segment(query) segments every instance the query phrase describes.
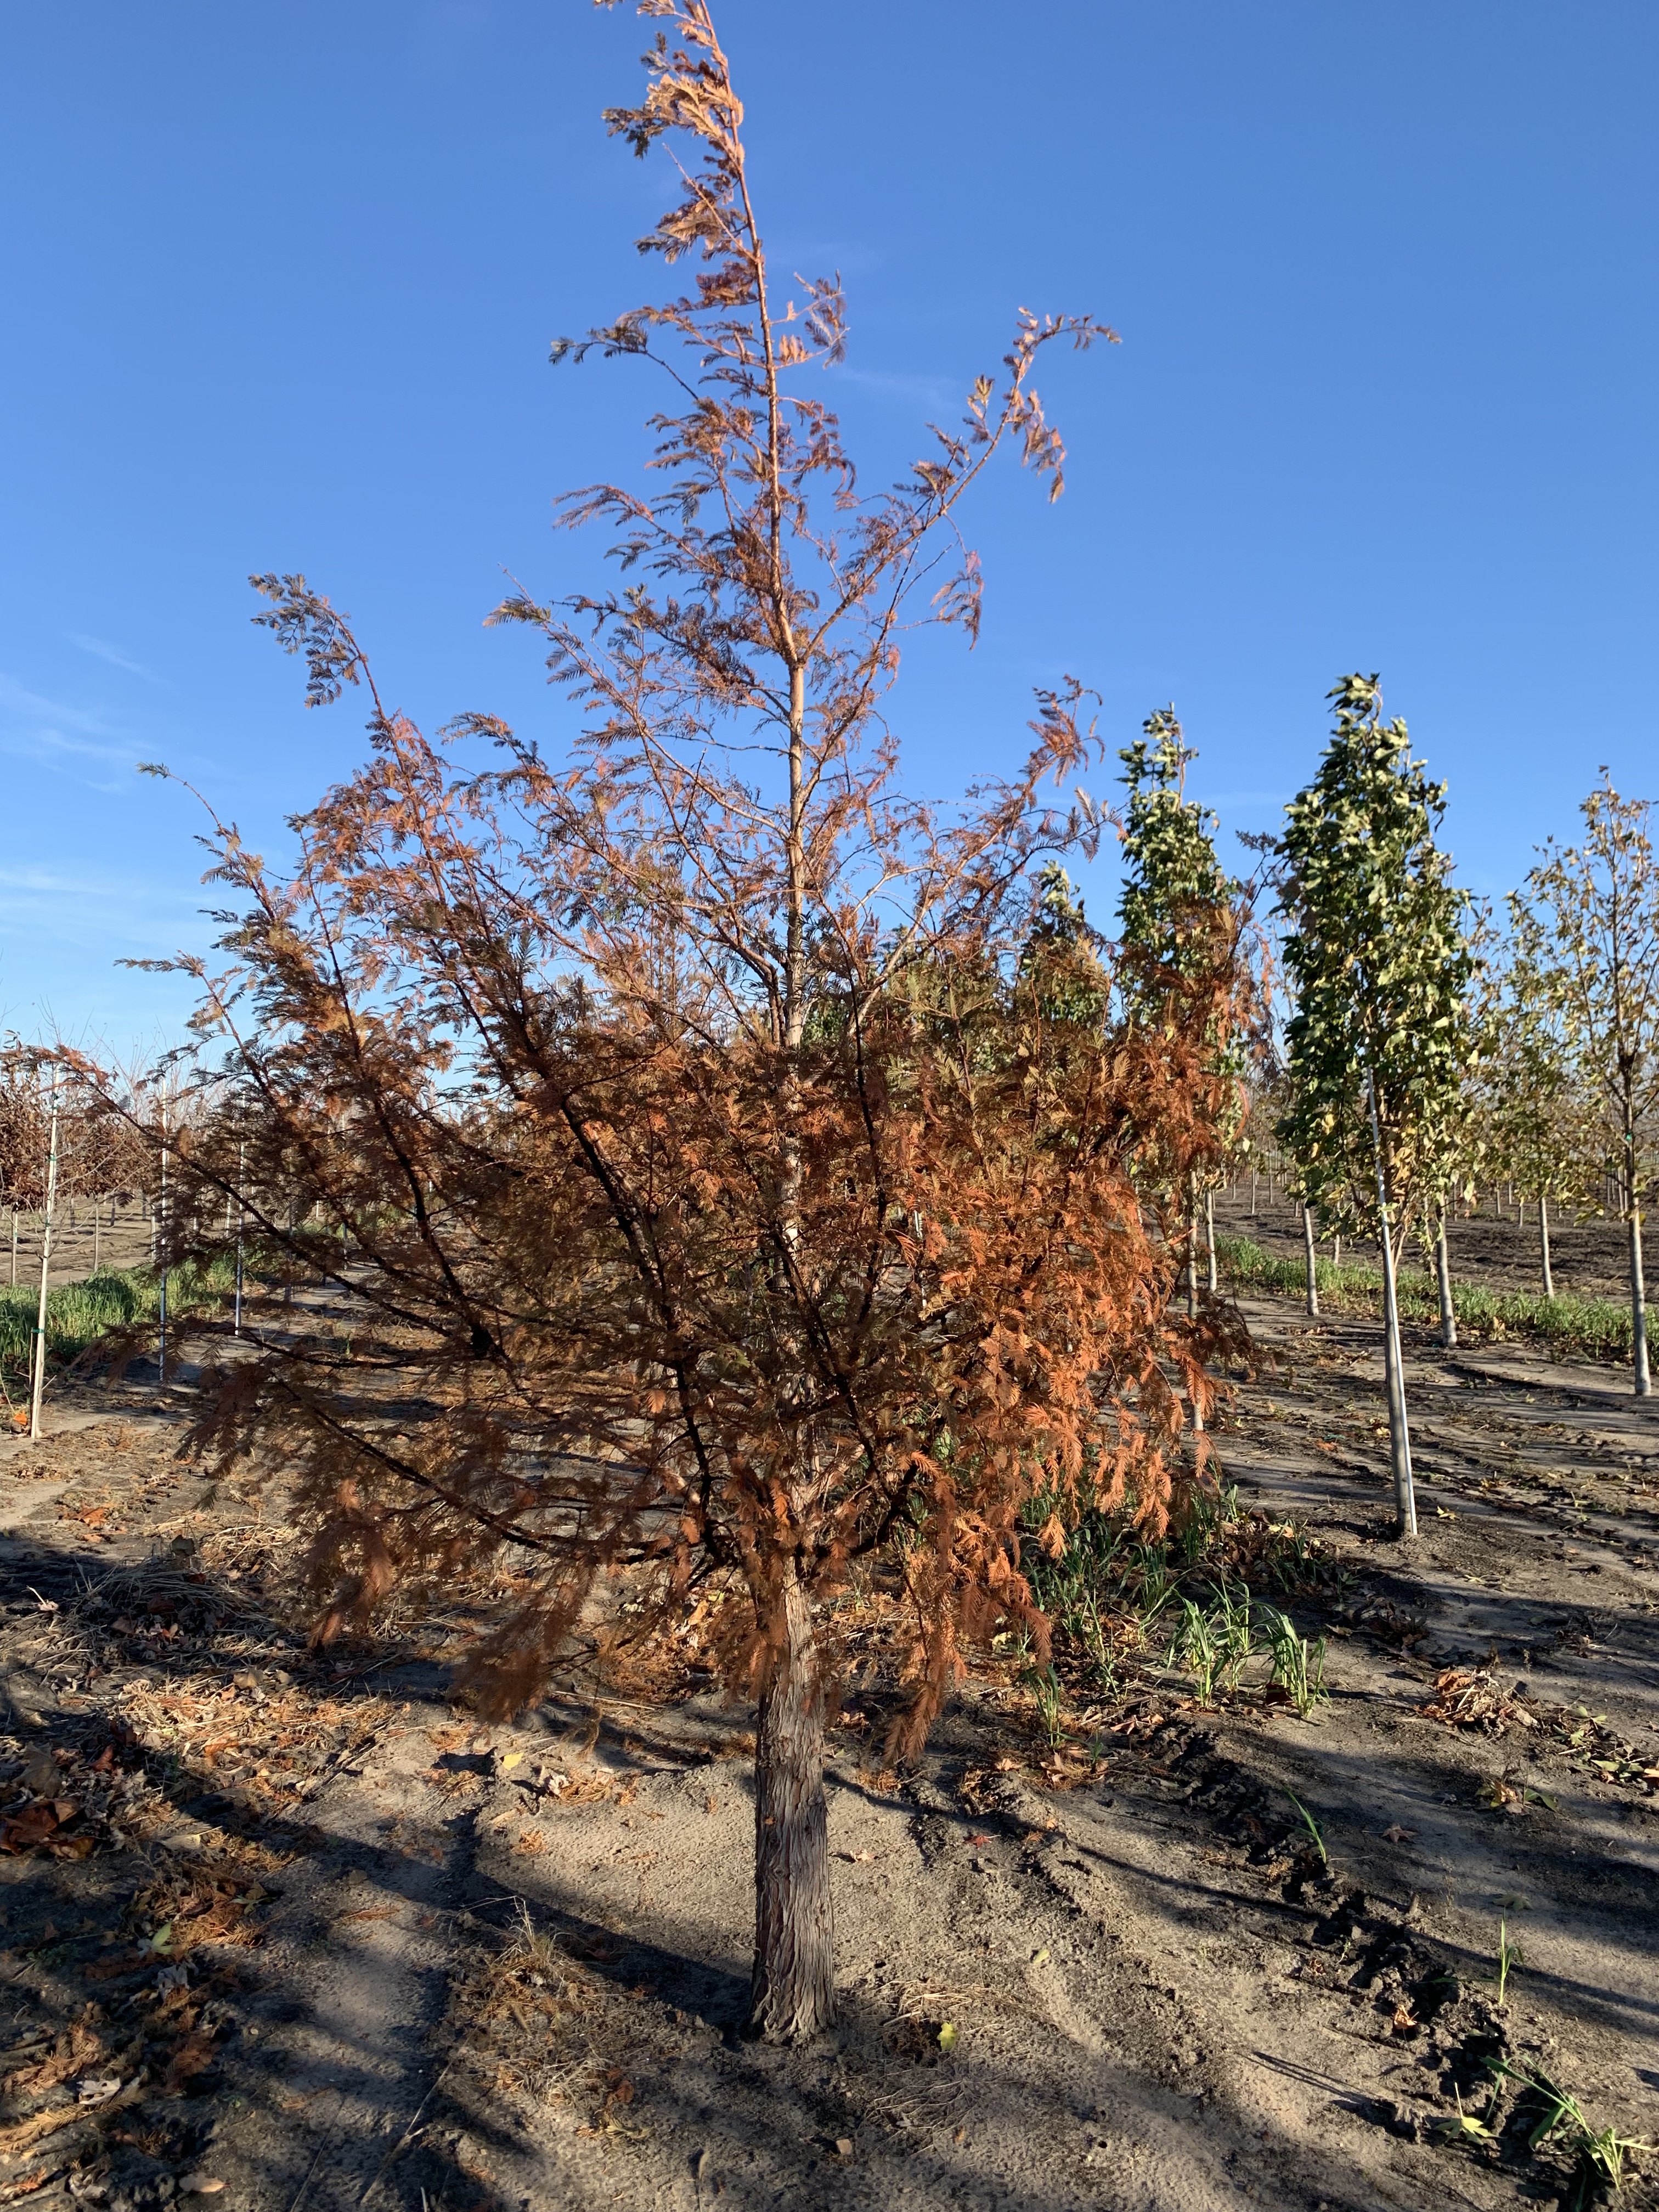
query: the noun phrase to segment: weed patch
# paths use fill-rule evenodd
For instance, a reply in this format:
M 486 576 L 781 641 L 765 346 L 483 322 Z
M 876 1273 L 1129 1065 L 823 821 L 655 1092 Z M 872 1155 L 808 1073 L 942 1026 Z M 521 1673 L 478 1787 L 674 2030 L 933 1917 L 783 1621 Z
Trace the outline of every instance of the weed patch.
M 161 1278 L 150 1270 L 104 1270 L 82 1280 L 62 1285 L 48 1292 L 46 1331 L 49 1366 L 62 1369 L 114 1332 L 141 1328 L 158 1318 Z M 38 1311 L 38 1289 L 21 1284 L 0 1291 L 0 1372 L 20 1382 L 27 1376 Z M 188 1262 L 167 1271 L 168 1312 L 176 1317 L 221 1302 L 234 1288 L 234 1261 L 224 1257 L 204 1267 Z
M 1460 1329 L 1480 1340 L 1534 1339 L 1567 1357 L 1627 1363 L 1632 1354 L 1629 1310 L 1618 1301 L 1493 1291 L 1471 1285 L 1453 1285 L 1453 1306 Z M 1249 1238 L 1217 1237 L 1218 1264 L 1233 1287 L 1302 1297 L 1305 1290 L 1304 1262 L 1273 1255 Z M 1383 1280 L 1380 1268 L 1319 1260 L 1315 1269 L 1322 1310 L 1381 1318 Z M 1401 1320 L 1437 1325 L 1439 1313 L 1437 1289 L 1428 1274 L 1402 1270 L 1397 1285 Z

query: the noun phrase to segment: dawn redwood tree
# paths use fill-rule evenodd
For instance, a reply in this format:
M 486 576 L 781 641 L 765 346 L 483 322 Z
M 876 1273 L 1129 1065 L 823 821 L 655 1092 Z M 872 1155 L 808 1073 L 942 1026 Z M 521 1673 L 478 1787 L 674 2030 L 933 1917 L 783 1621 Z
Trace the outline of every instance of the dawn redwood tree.
M 708 1650 L 733 1688 L 757 1697 L 755 2026 L 775 2040 L 811 2034 L 833 2012 L 823 1730 L 838 1666 L 835 1599 L 858 1586 L 884 1623 L 906 1686 L 891 1751 L 913 1753 L 972 1644 L 1006 1621 L 1047 1638 L 1019 1563 L 1034 1508 L 1051 1549 L 1074 1514 L 1119 1505 L 1161 1527 L 1177 1494 L 1188 1421 L 1215 1393 L 1203 1364 L 1224 1325 L 1170 1315 L 1170 1256 L 1139 1203 L 1138 1156 L 1180 1177 L 1203 1169 L 1229 1107 L 1224 1052 L 1238 1000 L 1231 962 L 1194 963 L 1155 1046 L 1109 1012 L 1116 981 L 1083 933 L 1056 926 L 1041 869 L 1098 834 L 1095 807 L 1042 795 L 1098 758 L 1076 684 L 1042 695 L 1024 766 L 945 808 L 903 794 L 888 713 L 903 629 L 930 619 L 975 633 L 979 573 L 956 533 L 963 495 L 1006 446 L 1059 487 L 1062 449 L 1031 385 L 1041 352 L 1110 335 L 1087 319 L 1021 318 L 1005 362 L 896 488 L 861 492 L 820 386 L 844 344 L 837 284 L 775 295 L 751 200 L 736 92 L 707 6 L 649 0 L 661 21 L 643 101 L 606 118 L 639 155 L 672 137 L 684 193 L 641 246 L 696 267 L 687 295 L 631 312 L 555 358 L 599 349 L 662 377 L 674 411 L 653 416 L 655 490 L 590 487 L 565 512 L 615 532 L 618 582 L 546 606 L 516 594 L 498 616 L 539 632 L 580 728 L 557 759 L 489 715 L 465 715 L 441 748 L 384 704 L 349 623 L 298 577 L 256 579 L 278 641 L 307 659 L 310 705 L 361 684 L 372 700 L 370 762 L 297 823 L 299 861 L 281 877 L 214 820 L 228 965 L 201 977 L 203 1036 L 227 1041 L 221 1113 L 198 1120 L 179 1171 L 192 1191 L 239 1188 L 273 1268 L 326 1286 L 327 1314 L 298 1301 L 204 1385 L 204 1449 L 267 1450 L 295 1482 L 326 1636 L 471 1567 L 510 1562 L 520 1584 L 471 1667 L 486 1711 L 521 1706 L 575 1649 Z
M 1379 679 L 1352 674 L 1333 689 L 1337 723 L 1313 781 L 1290 804 L 1281 848 L 1284 960 L 1295 1006 L 1285 1030 L 1290 1103 L 1277 1127 L 1310 1203 L 1341 1233 L 1372 1235 L 1383 1244 L 1385 1287 L 1385 1356 L 1392 1462 L 1401 1534 L 1416 1525 L 1394 1285 L 1396 1261 L 1413 1224 L 1439 1212 L 1456 1161 L 1474 1042 L 1468 995 L 1475 964 L 1469 940 L 1468 898 L 1449 883 L 1450 861 L 1433 842 L 1445 797 L 1412 757 L 1405 723 L 1382 720 Z M 1446 1301 L 1443 1237 L 1439 1240 L 1443 1304 Z
M 1651 803 L 1619 795 L 1604 769 L 1602 786 L 1582 802 L 1585 833 L 1579 846 L 1564 848 L 1549 840 L 1511 907 L 1517 934 L 1537 964 L 1540 988 L 1561 1018 L 1571 1065 L 1590 1106 L 1594 1169 L 1613 1164 L 1627 1238 L 1635 1395 L 1650 1395 L 1642 1230 L 1644 1199 L 1652 1179 L 1659 1094 L 1659 881 L 1650 835 Z

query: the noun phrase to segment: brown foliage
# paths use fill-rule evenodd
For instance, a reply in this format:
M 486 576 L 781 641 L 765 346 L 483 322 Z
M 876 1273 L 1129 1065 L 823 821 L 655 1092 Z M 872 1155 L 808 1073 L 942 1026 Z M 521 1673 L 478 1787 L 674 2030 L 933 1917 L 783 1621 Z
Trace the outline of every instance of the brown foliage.
M 58 1193 L 64 1199 L 143 1188 L 153 1158 L 133 1111 L 131 1093 L 59 1066 L 54 1073 L 54 1055 L 33 1049 L 15 1049 L 0 1056 L 0 1202 L 33 1211 L 44 1205 L 46 1191 L 52 1085 L 58 1084 Z
M 493 752 L 447 754 L 382 704 L 349 623 L 298 578 L 259 578 L 279 641 L 308 659 L 310 703 L 368 686 L 374 758 L 302 821 L 300 864 L 279 878 L 216 823 L 217 878 L 234 892 L 227 971 L 202 976 L 204 1032 L 229 1040 L 229 1103 L 192 1136 L 189 1170 L 208 1189 L 241 1180 L 264 1245 L 327 1289 L 328 1309 L 294 1307 L 210 1382 L 202 1439 L 225 1451 L 274 1443 L 296 1471 L 326 1634 L 368 1620 L 386 1596 L 506 1552 L 525 1581 L 474 1662 L 490 1706 L 521 1705 L 575 1642 L 640 1641 L 701 1620 L 733 1686 L 821 1690 L 835 1664 L 826 1604 L 861 1572 L 896 1591 L 912 1692 L 899 1748 L 914 1750 L 972 1642 L 1003 1619 L 1044 1631 L 1019 1568 L 1022 1522 L 1045 1498 L 1051 1535 L 1089 1505 L 1121 1505 L 1161 1525 L 1223 1318 L 1173 1319 L 1159 1194 L 1209 1164 L 1238 1106 L 1222 1045 L 1245 1018 L 1235 921 L 1218 914 L 1189 973 L 1158 979 L 1168 1016 L 1156 1025 L 1121 1018 L 1126 978 L 1078 919 L 1058 928 L 1033 879 L 1046 856 L 1095 845 L 1101 814 L 1042 794 L 1086 773 L 1099 750 L 1074 682 L 1041 695 L 1024 766 L 945 809 L 904 795 L 885 711 L 902 623 L 977 624 L 977 563 L 915 605 L 965 489 L 1005 443 L 1058 484 L 1061 448 L 1030 381 L 1044 347 L 1109 335 L 1087 320 L 1021 319 L 1000 379 L 976 380 L 963 421 L 892 491 L 861 495 L 816 379 L 843 343 L 839 286 L 808 284 L 802 309 L 775 303 L 748 195 L 736 97 L 705 6 L 649 1 L 680 45 L 658 44 L 645 103 L 607 118 L 642 154 L 665 131 L 692 133 L 703 161 L 646 247 L 702 260 L 696 291 L 571 345 L 656 358 L 665 337 L 690 348 L 689 411 L 654 419 L 662 492 L 591 488 L 569 514 L 611 525 L 635 583 L 550 609 L 516 596 L 500 616 L 538 626 L 583 727 L 560 764 L 489 717 L 465 716 L 448 735 Z M 781 2033 L 818 2018 L 809 2006 L 763 2021 Z

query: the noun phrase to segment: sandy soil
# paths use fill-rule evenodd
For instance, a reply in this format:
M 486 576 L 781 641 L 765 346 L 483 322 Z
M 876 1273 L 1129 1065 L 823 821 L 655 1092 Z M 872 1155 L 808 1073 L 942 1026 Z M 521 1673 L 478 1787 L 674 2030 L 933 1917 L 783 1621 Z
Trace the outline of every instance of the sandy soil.
M 1209 1711 L 1156 1673 L 1069 1719 L 1058 1748 L 1042 1741 L 1028 1695 L 998 1670 L 968 1686 L 912 1778 L 869 1771 L 888 1686 L 876 1672 L 850 1692 L 830 1778 L 842 2015 L 835 2036 L 787 2054 L 743 2039 L 751 1900 L 750 1717 L 696 1689 L 649 1705 L 576 1683 L 511 1729 L 486 1733 L 449 1692 L 448 1657 L 466 1617 L 398 1624 L 385 1644 L 325 1661 L 305 1652 L 284 1595 L 290 1548 L 252 1480 L 211 1485 L 175 1456 L 186 1403 L 133 1387 L 61 1401 L 48 1442 L 0 1445 L 0 2203 L 70 2193 L 118 2212 L 201 2194 L 264 2212 L 372 2208 L 971 2208 L 971 2212 L 1206 2212 L 1237 2202 L 1324 2212 L 1569 2202 L 1567 2164 L 1495 2116 L 1495 2141 L 1458 2130 L 1458 2102 L 1485 2114 L 1492 2059 L 1544 2069 L 1622 2135 L 1659 2141 L 1659 1411 L 1623 1397 L 1610 1370 L 1552 1368 L 1511 1348 L 1443 1358 L 1425 1339 L 1410 1347 L 1424 1535 L 1391 1540 L 1376 1331 L 1358 1322 L 1309 1327 L 1289 1302 L 1249 1310 L 1279 1370 L 1244 1388 L 1217 1443 L 1247 1507 L 1303 1525 L 1314 1561 L 1291 1611 L 1328 1644 L 1328 1698 L 1305 1720 L 1250 1692 Z M 1500 2008 L 1494 1978 L 1500 1921 L 1525 1954 Z M 1659 2206 L 1652 2180 L 1635 2180 L 1626 2202 Z

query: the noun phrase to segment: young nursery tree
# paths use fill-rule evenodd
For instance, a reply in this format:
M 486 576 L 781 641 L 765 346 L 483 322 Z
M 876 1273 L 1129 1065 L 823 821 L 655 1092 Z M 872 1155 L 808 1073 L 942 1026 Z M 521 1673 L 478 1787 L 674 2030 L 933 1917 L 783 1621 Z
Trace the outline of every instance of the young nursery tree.
M 1538 1202 L 1540 1281 L 1544 1297 L 1554 1297 L 1550 1237 L 1550 1203 L 1583 1200 L 1599 1176 L 1604 1155 L 1595 1134 L 1597 1119 L 1579 1081 L 1557 990 L 1546 976 L 1550 951 L 1535 920 L 1522 901 L 1510 897 L 1510 937 L 1504 963 L 1489 970 L 1484 1020 L 1488 1039 L 1476 1096 L 1485 1150 L 1493 1170 Z
M 1197 1317 L 1200 1212 L 1237 1140 L 1243 1115 L 1246 1036 L 1236 1014 L 1253 994 L 1244 964 L 1247 912 L 1243 888 L 1223 872 L 1214 848 L 1215 817 L 1184 794 L 1185 773 L 1196 751 L 1187 745 L 1172 704 L 1146 720 L 1143 738 L 1119 752 L 1128 795 L 1121 827 L 1124 878 L 1120 903 L 1121 942 L 1127 957 L 1121 985 L 1125 1015 L 1145 1036 L 1180 1035 L 1190 981 L 1231 963 L 1238 969 L 1237 993 L 1230 1003 L 1226 1035 L 1215 1040 L 1218 1069 L 1235 1079 L 1217 1094 L 1226 1101 L 1227 1121 L 1217 1133 L 1212 1173 L 1202 1178 L 1195 1169 L 1167 1199 L 1185 1249 L 1184 1273 L 1189 1317 Z
M 1468 994 L 1474 963 L 1468 939 L 1467 898 L 1449 884 L 1449 860 L 1433 842 L 1445 797 L 1412 757 L 1403 721 L 1382 722 L 1379 679 L 1354 674 L 1333 689 L 1337 722 L 1315 779 L 1287 808 L 1281 908 L 1290 928 L 1282 950 L 1295 1005 L 1285 1031 L 1291 1098 L 1278 1133 L 1295 1163 L 1307 1200 L 1340 1231 L 1377 1237 L 1384 1260 L 1386 1367 L 1392 1462 L 1401 1533 L 1414 1532 L 1415 1516 L 1394 1281 L 1397 1259 L 1413 1224 L 1442 1204 L 1455 1158 L 1473 1042 Z
M 661 21 L 643 102 L 607 118 L 639 155 L 672 134 L 684 193 L 642 246 L 699 264 L 689 295 L 632 312 L 555 358 L 599 349 L 664 376 L 678 411 L 653 417 L 659 489 L 590 488 L 566 512 L 617 532 L 618 584 L 547 606 L 515 595 L 498 616 L 539 631 L 580 729 L 557 761 L 488 715 L 463 716 L 447 753 L 385 708 L 349 623 L 298 577 L 257 579 L 279 641 L 307 658 L 309 704 L 368 688 L 373 760 L 301 821 L 296 870 L 279 878 L 216 822 L 231 966 L 203 979 L 203 1034 L 229 1040 L 224 1112 L 192 1129 L 180 1184 L 241 1192 L 253 1237 L 351 1320 L 349 1346 L 302 1297 L 207 1385 L 204 1445 L 279 1449 L 310 1530 L 324 1636 L 369 1620 L 386 1595 L 507 1560 L 519 1592 L 477 1650 L 471 1673 L 489 1710 L 519 1707 L 579 1650 L 708 1651 L 733 1687 L 757 1696 L 755 2026 L 775 2040 L 811 2034 L 831 2017 L 833 1970 L 823 1751 L 838 1667 L 836 1601 L 857 1589 L 887 1632 L 906 1686 L 892 1750 L 913 1752 L 974 1642 L 1006 1620 L 1047 1637 L 1019 1565 L 1033 1511 L 1052 1547 L 1073 1513 L 1121 1504 L 1161 1526 L 1223 1323 L 1172 1321 L 1168 1249 L 1147 1230 L 1135 1183 L 1143 1150 L 1177 1176 L 1204 1169 L 1225 1115 L 1224 1047 L 1240 1013 L 1231 962 L 1193 960 L 1155 1043 L 1115 1019 L 1098 945 L 1058 912 L 1043 864 L 1095 842 L 1096 810 L 1042 798 L 1098 757 L 1073 684 L 1042 696 L 1024 767 L 946 809 L 903 794 L 887 713 L 903 629 L 927 619 L 976 629 L 980 581 L 956 534 L 962 497 L 1006 445 L 1059 488 L 1062 450 L 1031 386 L 1040 352 L 1109 335 L 1088 319 L 1022 318 L 1003 367 L 898 487 L 862 494 L 819 385 L 844 343 L 840 289 L 823 282 L 775 297 L 750 195 L 737 94 L 707 6 L 648 0 Z
M 1644 1203 L 1650 1182 L 1659 1100 L 1659 881 L 1650 832 L 1650 802 L 1621 798 L 1603 769 L 1603 784 L 1583 800 L 1584 836 L 1579 847 L 1562 848 L 1550 840 L 1512 905 L 1517 933 L 1537 967 L 1540 989 L 1559 1011 L 1571 1065 L 1592 1108 L 1591 1172 L 1613 1165 L 1627 1237 L 1635 1395 L 1650 1395 L 1642 1231 Z

